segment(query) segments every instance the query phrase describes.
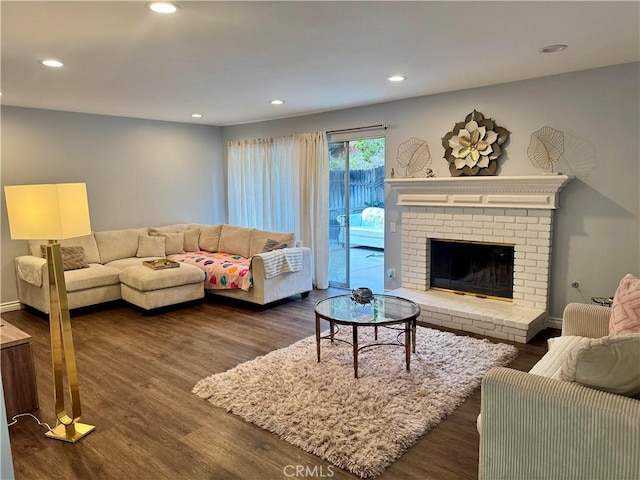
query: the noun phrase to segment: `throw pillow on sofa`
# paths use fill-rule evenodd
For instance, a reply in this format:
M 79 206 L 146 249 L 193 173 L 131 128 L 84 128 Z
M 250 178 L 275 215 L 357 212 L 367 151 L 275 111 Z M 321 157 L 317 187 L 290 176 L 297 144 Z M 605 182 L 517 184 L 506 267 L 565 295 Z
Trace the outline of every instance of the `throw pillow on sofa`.
M 84 268 L 88 268 L 89 266 L 85 259 L 84 250 L 82 246 L 61 247 L 62 261 L 63 269 L 64 271 Z M 42 257 L 46 259 L 46 245 L 40 245 Z
M 185 252 L 195 252 L 200 250 L 199 243 L 200 229 L 190 229 L 192 230 L 187 230 L 183 232 L 184 239 L 183 248 Z
M 159 236 L 146 236 L 142 235 L 138 237 L 138 248 L 136 256 L 141 258 L 148 257 L 163 257 L 166 255 L 165 250 L 165 237 Z
M 286 247 L 295 247 L 295 233 L 278 232 L 254 229 L 251 236 L 250 248 L 250 252 L 249 256 L 252 256 L 263 251 L 267 241 L 272 240 L 282 244 L 286 244 Z
M 281 243 L 276 240 L 270 239 L 268 239 L 263 248 L 262 253 L 274 251 L 275 250 L 287 248 L 287 243 Z
M 101 263 L 101 257 L 93 233 L 78 237 L 74 237 L 66 239 L 61 239 L 59 242 L 62 247 L 66 247 L 79 246 L 83 247 L 85 260 L 88 264 L 93 263 Z M 43 243 L 47 244 L 47 240 L 42 239 L 38 240 L 28 240 L 30 253 L 34 256 L 43 258 L 44 256 L 40 248 Z
M 631 397 L 640 397 L 640 334 L 627 334 L 591 339 L 584 339 L 572 349 L 565 361 L 560 372 L 560 380 L 579 383 L 586 386 L 605 391 Z
M 201 249 L 208 252 L 213 253 L 218 252 L 222 225 L 206 225 L 200 230 L 199 237 L 199 247 L 197 250 Z
M 611 309 L 611 314 L 609 324 L 609 335 L 615 335 L 630 333 L 640 333 L 640 280 L 631 274 L 627 274 L 622 279 L 615 293 Z
M 178 254 L 185 253 L 184 246 L 184 232 L 173 232 L 169 233 L 155 232 L 150 229 L 150 236 L 163 237 L 165 240 L 165 251 L 164 255 Z

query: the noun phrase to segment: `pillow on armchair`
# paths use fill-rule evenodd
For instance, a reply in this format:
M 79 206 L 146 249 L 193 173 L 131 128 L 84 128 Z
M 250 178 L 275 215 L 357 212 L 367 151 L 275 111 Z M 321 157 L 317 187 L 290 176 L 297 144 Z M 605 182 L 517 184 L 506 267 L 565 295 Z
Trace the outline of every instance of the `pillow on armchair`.
M 636 334 L 616 335 L 593 339 L 584 339 L 569 352 L 560 372 L 560 380 L 574 382 L 593 388 L 631 397 L 640 397 L 640 333 Z
M 609 335 L 617 335 L 629 333 L 640 333 L 640 280 L 631 274 L 627 274 L 622 279 L 615 293 L 611 309 L 611 314 L 609 324 Z

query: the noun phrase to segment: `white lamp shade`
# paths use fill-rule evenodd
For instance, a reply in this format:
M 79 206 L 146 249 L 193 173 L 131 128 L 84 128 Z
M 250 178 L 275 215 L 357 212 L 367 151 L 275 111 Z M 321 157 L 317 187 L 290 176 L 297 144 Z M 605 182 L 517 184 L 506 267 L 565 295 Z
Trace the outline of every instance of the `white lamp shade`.
M 11 239 L 43 239 L 56 240 L 75 237 L 90 234 L 91 230 L 86 187 L 85 183 L 29 185 L 4 186 Z

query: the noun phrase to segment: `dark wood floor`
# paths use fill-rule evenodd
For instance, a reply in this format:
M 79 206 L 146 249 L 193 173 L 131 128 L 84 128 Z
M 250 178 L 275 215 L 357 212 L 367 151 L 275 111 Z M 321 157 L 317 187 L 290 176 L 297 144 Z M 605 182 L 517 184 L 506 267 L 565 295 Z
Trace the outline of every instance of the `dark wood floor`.
M 123 302 L 71 312 L 84 422 L 96 425 L 95 431 L 74 445 L 44 437 L 45 429 L 28 416 L 9 428 L 16 480 L 58 479 L 227 479 L 254 480 L 300 478 L 290 475 L 298 465 L 311 478 L 355 479 L 359 478 L 289 444 L 274 435 L 221 410 L 192 394 L 191 389 L 198 380 L 314 334 L 314 304 L 327 296 L 344 293 L 340 290 L 313 291 L 307 299 L 296 298 L 264 310 L 245 304 L 224 302 L 209 296 L 202 302 L 149 315 Z M 420 440 L 378 478 L 382 480 L 413 479 L 477 479 L 478 439 L 475 422 L 480 408 L 480 393 L 478 389 L 464 404 Z M 33 413 L 53 427 L 54 417 L 48 323 L 45 316 L 22 310 L 2 314 L 3 318 L 33 336 L 40 409 Z M 520 354 L 510 367 L 526 371 L 546 352 L 545 337 L 560 332 L 547 330 L 527 345 L 516 344 Z

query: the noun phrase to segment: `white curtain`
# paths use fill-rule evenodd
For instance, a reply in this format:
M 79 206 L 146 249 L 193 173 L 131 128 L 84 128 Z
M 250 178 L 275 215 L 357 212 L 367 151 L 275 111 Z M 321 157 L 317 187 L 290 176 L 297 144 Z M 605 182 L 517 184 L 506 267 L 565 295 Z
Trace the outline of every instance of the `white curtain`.
M 228 142 L 228 182 L 229 224 L 275 231 L 295 232 L 297 238 L 312 249 L 313 269 L 313 283 L 317 288 L 328 289 L 328 257 L 329 253 L 328 212 L 329 167 L 327 138 L 324 132 L 311 133 L 264 139 L 246 140 Z

